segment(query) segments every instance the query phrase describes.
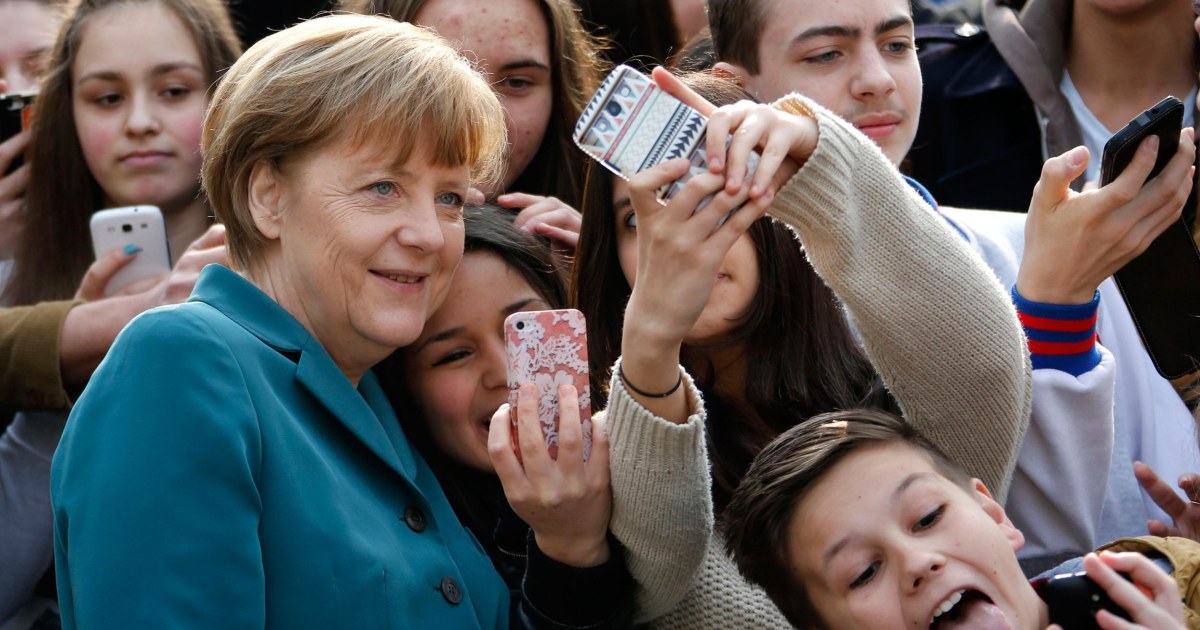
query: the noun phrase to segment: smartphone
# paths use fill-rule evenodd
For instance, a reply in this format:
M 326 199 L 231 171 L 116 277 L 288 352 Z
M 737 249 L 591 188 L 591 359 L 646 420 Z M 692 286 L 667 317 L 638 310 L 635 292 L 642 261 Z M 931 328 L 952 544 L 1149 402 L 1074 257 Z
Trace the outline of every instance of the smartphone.
M 1098 611 L 1106 610 L 1125 620 L 1131 620 L 1130 616 L 1108 596 L 1109 595 L 1083 572 L 1079 572 L 1038 579 L 1031 582 L 1036 592 L 1047 605 L 1050 623 L 1059 625 L 1065 630 L 1088 630 L 1099 629 L 1095 616 Z
M 607 76 L 585 108 L 575 127 L 573 137 L 577 146 L 612 172 L 627 180 L 636 173 L 666 161 L 681 157 L 690 159 L 691 165 L 687 174 L 657 191 L 661 200 L 670 200 L 692 176 L 708 171 L 707 158 L 705 147 L 707 118 L 694 109 L 661 89 L 646 76 L 632 67 L 620 64 Z M 749 157 L 747 180 L 752 176 L 759 162 L 759 154 L 755 152 Z
M 111 279 L 105 289 L 105 296 L 112 295 L 141 280 L 157 277 L 169 272 L 171 268 L 169 249 L 162 214 L 158 207 L 145 205 L 115 208 L 98 211 L 91 216 L 90 226 L 94 251 L 97 258 L 105 255 L 115 249 L 122 249 L 132 244 L 141 250 L 135 258 L 119 270 Z
M 1132 260 L 1114 274 L 1114 279 L 1136 325 L 1143 343 L 1158 373 L 1168 379 L 1177 378 L 1200 368 L 1200 254 L 1187 221 L 1181 217 L 1153 241 L 1144 253 Z M 1127 167 L 1143 139 L 1156 134 L 1160 139 L 1158 155 L 1150 177 L 1157 176 L 1175 153 L 1182 124 L 1184 107 L 1182 102 L 1173 97 L 1168 97 L 1138 116 L 1114 135 L 1105 146 L 1101 172 L 1101 185 L 1107 185 Z
M 545 442 L 552 458 L 557 459 L 559 416 L 558 386 L 565 384 L 574 385 L 578 394 L 579 413 L 582 424 L 584 460 L 589 459 L 591 448 L 591 412 L 585 316 L 577 309 L 517 312 L 506 318 L 504 328 L 507 362 L 507 379 L 514 444 L 518 444 L 518 425 L 516 421 L 517 399 L 519 388 L 528 382 L 537 386 L 539 418 Z
M 21 132 L 30 128 L 33 117 L 33 104 L 36 97 L 36 92 L 26 92 L 6 94 L 0 97 L 0 142 L 5 141 Z M 24 155 L 18 155 L 8 166 L 3 175 L 9 175 L 24 163 Z

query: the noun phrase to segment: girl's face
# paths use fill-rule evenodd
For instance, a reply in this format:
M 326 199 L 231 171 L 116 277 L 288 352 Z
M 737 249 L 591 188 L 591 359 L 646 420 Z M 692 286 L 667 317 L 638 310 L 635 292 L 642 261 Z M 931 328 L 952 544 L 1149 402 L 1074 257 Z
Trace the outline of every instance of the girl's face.
M 199 144 L 206 103 L 207 77 L 196 42 L 173 11 L 157 3 L 142 2 L 116 5 L 91 17 L 81 32 L 80 43 L 72 70 L 73 114 L 82 150 L 88 167 L 104 192 L 108 206 L 144 204 L 159 205 L 166 215 L 193 202 L 199 190 L 200 153 Z
M 549 28 L 537 0 L 429 0 L 418 10 L 414 22 L 434 28 L 440 35 L 457 44 L 468 57 L 477 62 L 479 69 L 483 71 L 505 110 L 509 145 L 507 164 L 500 190 L 486 190 L 487 194 L 506 191 L 531 162 L 541 145 L 549 124 L 553 102 Z
M 683 341 L 689 345 L 700 346 L 723 342 L 736 331 L 748 311 L 759 288 L 759 278 L 757 254 L 753 241 L 748 234 L 743 234 L 729 250 L 715 278 L 712 292 L 698 320 Z M 637 245 L 636 218 L 630 200 L 628 185 L 625 181 L 614 177 L 613 192 L 614 221 L 619 262 L 623 273 L 630 286 L 635 286 L 638 254 Z
M 59 23 L 50 6 L 38 0 L 0 0 L 0 76 L 7 84 L 7 89 L 0 92 L 22 92 L 35 89 L 43 69 L 47 52 L 53 45 Z
M 464 256 L 451 285 L 447 298 L 427 323 L 419 339 L 403 351 L 403 363 L 407 386 L 412 391 L 436 446 L 459 463 L 486 472 L 493 471 L 487 448 L 489 426 L 493 413 L 508 400 L 507 367 L 503 329 L 504 320 L 514 312 L 549 309 L 550 305 L 514 270 L 497 255 L 483 251 L 472 251 Z

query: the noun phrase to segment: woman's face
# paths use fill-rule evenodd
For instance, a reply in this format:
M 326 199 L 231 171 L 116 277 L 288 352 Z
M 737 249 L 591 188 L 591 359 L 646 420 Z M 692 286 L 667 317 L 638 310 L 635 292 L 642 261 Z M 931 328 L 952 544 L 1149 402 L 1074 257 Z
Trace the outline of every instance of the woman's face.
M 251 277 L 311 332 L 352 380 L 397 348 L 411 344 L 444 298 L 463 250 L 462 208 L 469 182 L 469 166 L 435 166 L 428 138 L 419 138 L 407 162 L 397 165 L 390 146 L 355 144 L 339 139 L 287 161 L 278 169 L 263 163 L 257 166 L 250 181 L 251 209 L 260 232 L 270 241 Z
M 476 251 L 464 256 L 445 301 L 429 321 L 419 339 L 405 350 L 403 360 L 406 381 L 422 411 L 430 433 L 438 448 L 458 462 L 488 473 L 493 470 L 487 449 L 488 431 L 492 415 L 508 398 L 503 322 L 514 312 L 549 309 L 550 305 L 498 256 L 490 252 Z
M 743 234 L 728 251 L 714 281 L 713 290 L 698 320 L 684 340 L 688 345 L 704 345 L 724 342 L 737 329 L 751 305 L 759 287 L 759 277 L 757 255 L 753 242 L 748 234 Z M 635 284 L 638 260 L 636 218 L 630 201 L 628 184 L 623 180 L 614 177 L 613 194 L 614 219 L 619 262 L 623 273 L 631 288 Z
M 178 17 L 165 6 L 155 3 L 118 4 L 93 15 L 84 26 L 72 71 L 73 115 L 86 163 L 105 194 L 107 205 L 118 206 L 142 204 L 158 205 L 168 214 L 193 202 L 199 190 L 200 153 L 199 144 L 207 98 L 207 78 L 196 42 Z
M 36 89 L 43 70 L 48 51 L 53 45 L 59 23 L 49 5 L 38 0 L 0 0 L 0 76 L 7 84 L 7 89 L 0 92 L 22 92 Z
M 415 23 L 432 27 L 442 36 L 458 45 L 483 71 L 505 110 L 509 147 L 506 167 L 500 188 L 484 191 L 489 195 L 507 190 L 531 162 L 541 145 L 549 124 L 553 100 L 549 29 L 537 0 L 428 0 L 416 15 Z

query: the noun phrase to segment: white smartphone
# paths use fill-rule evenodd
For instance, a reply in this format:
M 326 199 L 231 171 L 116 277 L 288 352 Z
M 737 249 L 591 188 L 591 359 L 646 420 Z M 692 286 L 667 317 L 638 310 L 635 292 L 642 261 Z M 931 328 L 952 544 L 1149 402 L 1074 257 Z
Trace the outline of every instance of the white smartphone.
M 139 281 L 163 275 L 171 270 L 169 250 L 163 218 L 160 209 L 155 206 L 144 205 L 115 208 L 98 211 L 91 216 L 90 226 L 94 251 L 97 259 L 116 249 L 123 249 L 132 245 L 140 250 L 137 256 L 112 277 L 105 289 L 105 295 L 110 296 Z

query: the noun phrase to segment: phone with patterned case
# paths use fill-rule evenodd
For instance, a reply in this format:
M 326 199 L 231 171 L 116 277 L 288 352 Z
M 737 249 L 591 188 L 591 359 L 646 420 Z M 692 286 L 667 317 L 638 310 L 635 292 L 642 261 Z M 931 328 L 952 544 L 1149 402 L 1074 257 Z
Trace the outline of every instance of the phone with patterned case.
M 708 170 L 705 145 L 707 118 L 694 109 L 661 89 L 642 73 L 628 66 L 619 65 L 607 76 L 585 108 L 575 127 L 573 137 L 578 147 L 618 176 L 628 180 L 636 173 L 668 160 L 682 157 L 690 159 L 691 165 L 686 175 L 659 190 L 658 195 L 661 200 L 670 200 L 689 179 Z M 748 161 L 747 181 L 752 176 L 759 162 L 759 153 L 753 152 Z
M 537 387 L 539 417 L 546 445 L 552 458 L 557 459 L 558 444 L 559 410 L 558 387 L 564 384 L 574 385 L 578 394 L 579 409 L 582 425 L 584 460 L 589 459 L 591 447 L 591 421 L 590 394 L 585 320 L 581 312 L 574 309 L 518 312 L 506 318 L 504 326 L 507 361 L 507 377 L 514 444 L 518 444 L 516 415 L 518 391 L 523 384 L 532 383 Z

